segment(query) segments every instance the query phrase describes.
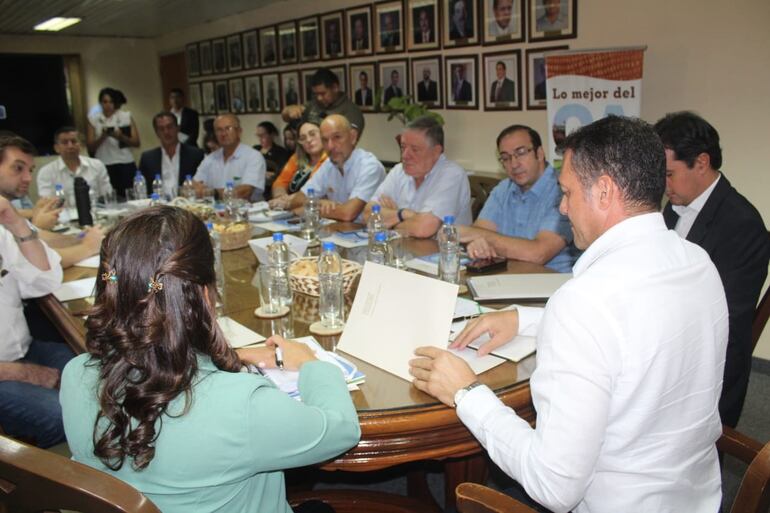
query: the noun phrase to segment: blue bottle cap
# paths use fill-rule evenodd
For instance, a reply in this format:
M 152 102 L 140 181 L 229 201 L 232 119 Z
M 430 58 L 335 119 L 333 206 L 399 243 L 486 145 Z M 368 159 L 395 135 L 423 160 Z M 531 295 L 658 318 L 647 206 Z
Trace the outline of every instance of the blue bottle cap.
M 279 232 L 275 232 L 272 237 L 273 241 L 283 241 L 284 239 L 283 233 Z
M 322 250 L 325 251 L 334 251 L 336 247 L 334 242 L 329 241 L 325 241 L 322 245 Z
M 208 222 L 207 221 L 206 226 L 209 232 L 213 230 L 213 224 L 212 222 Z
M 375 235 L 375 240 L 378 242 L 383 242 L 387 240 L 387 236 L 385 232 L 377 232 Z
M 142 177 L 142 174 L 140 170 L 138 169 L 137 168 L 135 175 L 135 177 Z
M 455 219 L 454 216 L 450 215 L 446 215 L 443 220 L 444 224 L 454 224 Z
M 55 189 L 56 191 L 63 190 L 63 186 L 64 185 L 56 183 L 58 184 L 55 184 Z
M 313 195 L 315 193 L 314 188 L 308 188 L 307 191 L 308 195 Z
M 192 176 L 190 174 L 186 174 L 188 175 L 185 175 L 185 180 L 192 180 Z
M 155 180 L 161 180 L 161 174 L 156 174 L 155 176 Z
M 157 193 L 152 193 L 151 195 L 151 199 L 154 200 L 159 200 L 160 198 L 159 194 Z
M 381 206 L 378 204 L 374 204 L 372 207 L 372 213 L 380 213 L 381 211 Z
M 234 187 L 234 182 L 232 181 L 227 181 L 225 185 L 226 187 L 230 188 Z

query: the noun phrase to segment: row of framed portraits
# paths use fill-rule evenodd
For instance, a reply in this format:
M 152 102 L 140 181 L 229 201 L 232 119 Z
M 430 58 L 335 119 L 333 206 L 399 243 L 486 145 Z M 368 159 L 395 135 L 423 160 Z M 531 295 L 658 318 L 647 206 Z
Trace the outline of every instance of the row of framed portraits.
M 188 76 L 195 77 L 291 64 L 410 51 L 423 51 L 483 44 L 488 45 L 527 41 L 536 42 L 577 37 L 577 0 L 387 0 L 379 2 L 255 29 L 219 38 L 193 43 L 186 46 Z
M 524 58 L 526 70 L 526 87 L 523 83 L 521 50 L 450 56 L 435 55 L 416 58 L 342 64 L 329 69 L 338 76 L 342 90 L 365 112 L 385 112 L 383 107 L 393 97 L 409 95 L 430 108 L 478 110 L 481 104 L 486 111 L 502 110 L 521 111 L 525 103 L 528 110 L 545 109 L 546 97 L 545 55 L 550 52 L 566 50 L 567 46 L 527 49 Z M 189 85 L 190 106 L 204 115 L 227 113 L 243 114 L 254 113 L 279 113 L 286 106 L 305 102 L 311 97 L 310 80 L 316 69 L 309 69 L 257 74 L 218 80 L 199 81 Z M 382 94 L 377 105 L 374 92 L 382 87 Z

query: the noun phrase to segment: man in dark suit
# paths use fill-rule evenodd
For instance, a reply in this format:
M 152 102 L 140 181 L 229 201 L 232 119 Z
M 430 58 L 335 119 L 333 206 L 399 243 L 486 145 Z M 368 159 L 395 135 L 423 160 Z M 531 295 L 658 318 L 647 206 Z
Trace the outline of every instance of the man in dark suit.
M 735 190 L 720 170 L 722 158 L 718 132 L 705 120 L 690 112 L 678 112 L 666 116 L 655 124 L 655 128 L 666 148 L 668 203 L 663 212 L 666 224 L 688 240 L 699 245 L 709 254 L 719 273 L 725 290 L 729 314 L 729 334 L 719 411 L 723 423 L 734 428 L 739 420 L 746 393 L 751 368 L 753 315 L 765 279 L 770 258 L 770 237 L 759 213 L 749 201 Z
M 365 71 L 361 71 L 359 75 L 359 80 L 360 88 L 355 91 L 355 99 L 354 103 L 359 106 L 373 106 L 373 97 L 372 93 L 371 88 L 368 87 L 368 75 Z
M 194 176 L 197 169 L 204 157 L 204 151 L 184 143 L 178 141 L 179 129 L 176 116 L 172 112 L 164 111 L 155 115 L 153 119 L 153 126 L 160 142 L 160 147 L 145 151 L 141 155 L 139 167 L 147 183 L 148 193 L 151 193 L 152 183 L 156 174 L 160 174 L 164 182 L 164 187 L 167 191 L 171 191 L 172 186 L 180 188 L 184 181 L 186 175 Z
M 400 33 L 395 26 L 394 18 L 400 15 L 396 12 L 386 12 L 380 15 L 381 26 L 380 39 L 380 45 L 383 49 L 388 48 L 392 48 L 400 45 Z
M 179 127 L 180 137 L 180 141 L 196 147 L 199 133 L 199 117 L 198 112 L 190 108 L 184 106 L 184 94 L 182 90 L 178 88 L 173 88 L 170 92 L 169 103 L 170 101 L 170 111 L 175 115 Z
M 436 42 L 435 31 L 433 27 L 434 7 L 432 6 L 426 6 L 421 8 L 417 11 L 413 11 L 413 15 L 416 17 L 414 25 L 413 36 L 414 44 L 431 44 Z
M 455 66 L 455 74 L 452 91 L 454 101 L 459 102 L 468 102 L 472 101 L 472 88 L 469 82 L 465 78 L 465 64 L 459 64 Z
M 431 79 L 431 72 L 430 68 L 426 67 L 422 70 L 423 76 L 423 80 L 418 83 L 418 87 L 417 98 L 419 102 L 438 102 L 438 93 L 437 82 Z
M 387 104 L 391 98 L 403 96 L 403 91 L 399 85 L 400 79 L 400 75 L 397 70 L 393 70 L 390 75 L 391 83 L 384 91 L 384 98 L 383 102 L 387 105 Z
M 492 84 L 490 92 L 490 103 L 503 102 L 511 102 L 515 101 L 514 88 L 514 82 L 506 77 L 506 64 L 502 61 L 498 61 L 496 64 L 496 79 Z
M 452 40 L 462 40 L 474 37 L 475 33 L 473 26 L 472 12 L 469 13 L 468 8 L 466 4 L 466 0 L 457 0 L 453 3 L 452 14 L 450 21 L 450 34 L 449 38 Z

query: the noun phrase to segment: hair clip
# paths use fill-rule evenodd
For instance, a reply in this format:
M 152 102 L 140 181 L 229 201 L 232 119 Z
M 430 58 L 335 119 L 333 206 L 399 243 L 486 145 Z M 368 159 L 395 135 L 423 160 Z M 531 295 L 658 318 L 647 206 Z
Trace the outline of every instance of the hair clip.
M 106 272 L 102 273 L 101 277 L 102 281 L 110 283 L 116 283 L 118 280 L 116 273 L 114 269 L 113 269 Z
M 148 286 L 147 293 L 152 292 L 156 293 L 162 291 L 163 289 L 163 283 L 158 280 L 154 278 L 150 278 L 149 283 L 148 281 Z

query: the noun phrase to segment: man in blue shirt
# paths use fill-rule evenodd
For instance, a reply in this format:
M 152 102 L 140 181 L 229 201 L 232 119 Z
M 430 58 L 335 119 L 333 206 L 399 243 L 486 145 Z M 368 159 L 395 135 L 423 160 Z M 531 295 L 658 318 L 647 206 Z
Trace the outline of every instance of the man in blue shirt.
M 539 134 L 531 128 L 523 125 L 512 125 L 503 130 L 497 138 L 498 157 L 508 176 L 493 189 L 473 226 L 459 226 L 461 241 L 468 243 L 468 253 L 471 258 L 486 258 L 498 256 L 541 264 L 560 272 L 571 272 L 574 258 L 570 250 L 572 235 L 568 219 L 558 212 L 562 194 L 558 184 L 555 170 L 547 163 Z

